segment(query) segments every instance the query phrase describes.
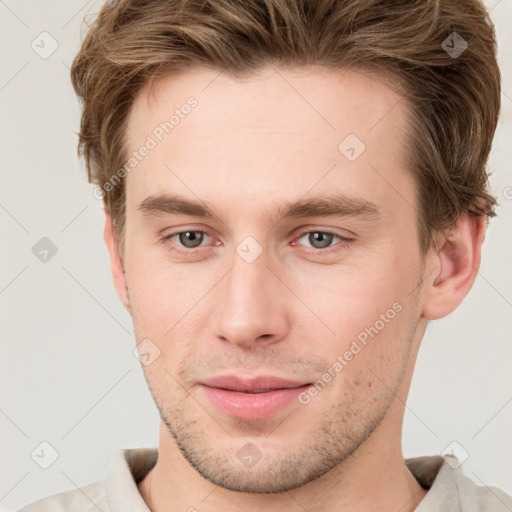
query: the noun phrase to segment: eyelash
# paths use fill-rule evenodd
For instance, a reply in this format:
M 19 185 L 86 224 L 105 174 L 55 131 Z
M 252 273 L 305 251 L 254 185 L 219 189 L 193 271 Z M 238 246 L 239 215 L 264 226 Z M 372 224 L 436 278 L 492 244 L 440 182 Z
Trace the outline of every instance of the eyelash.
M 309 254 L 315 255 L 322 254 L 329 254 L 336 251 L 340 249 L 340 247 L 345 247 L 349 246 L 353 239 L 352 239 L 330 231 L 316 230 L 306 230 L 299 233 L 295 238 L 299 239 L 303 237 L 312 233 L 319 233 L 329 235 L 331 235 L 339 240 L 339 242 L 325 248 L 324 249 L 310 248 L 302 246 L 305 251 Z
M 345 247 L 349 246 L 353 239 L 354 238 L 349 238 L 330 231 L 320 230 L 304 230 L 295 236 L 295 240 L 299 239 L 311 233 L 318 233 L 331 235 L 339 240 L 339 242 L 323 249 L 302 247 L 305 252 L 312 255 L 327 254 L 339 250 L 338 246 Z M 179 235 L 187 232 L 200 233 L 209 236 L 205 231 L 199 230 L 185 230 L 176 232 L 166 235 L 162 238 L 162 242 L 170 241 L 173 238 Z M 197 246 L 199 247 L 189 249 L 181 247 L 179 249 L 173 247 L 174 251 L 186 254 L 190 254 L 201 250 L 202 249 L 206 249 L 206 246 Z

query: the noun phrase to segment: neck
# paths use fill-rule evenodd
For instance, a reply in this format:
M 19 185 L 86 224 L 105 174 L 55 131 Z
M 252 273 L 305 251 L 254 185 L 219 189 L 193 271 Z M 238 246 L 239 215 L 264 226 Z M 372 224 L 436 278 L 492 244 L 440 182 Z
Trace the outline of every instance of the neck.
M 230 491 L 208 482 L 185 460 L 165 426 L 161 424 L 158 462 L 139 485 L 139 491 L 152 512 L 170 512 L 188 510 L 206 512 L 243 510 L 248 512 L 264 510 L 271 512 L 285 510 L 301 512 L 305 510 L 326 512 L 340 510 L 353 512 L 414 511 L 427 492 L 417 482 L 406 466 L 401 452 L 400 439 L 390 442 L 390 432 L 401 432 L 401 426 L 385 418 L 369 439 L 358 448 L 353 454 L 327 473 L 303 486 L 283 493 L 256 494 Z M 389 442 L 381 442 L 384 437 Z
M 271 512 L 285 510 L 293 512 L 326 512 L 342 510 L 349 512 L 413 512 L 427 493 L 419 484 L 406 466 L 401 449 L 402 426 L 404 411 L 414 366 L 411 361 L 416 357 L 422 333 L 417 333 L 416 342 L 409 356 L 411 360 L 394 400 L 382 421 L 366 441 L 357 448 L 355 452 L 325 474 L 303 486 L 286 492 L 262 494 L 235 492 L 220 487 L 204 479 L 184 458 L 164 423 L 160 425 L 159 455 L 157 463 L 139 485 L 139 491 L 152 512 L 196 511 L 207 512 L 227 512 L 243 510 L 249 512 L 264 510 Z

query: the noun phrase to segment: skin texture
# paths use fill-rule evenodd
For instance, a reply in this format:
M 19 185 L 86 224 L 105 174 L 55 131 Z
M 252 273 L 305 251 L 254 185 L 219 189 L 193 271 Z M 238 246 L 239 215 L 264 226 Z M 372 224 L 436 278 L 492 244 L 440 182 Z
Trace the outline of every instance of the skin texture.
M 402 419 L 417 352 L 428 320 L 440 318 L 455 309 L 470 289 L 478 268 L 485 220 L 464 216 L 451 232 L 439 236 L 439 245 L 422 258 L 417 232 L 416 189 L 412 173 L 404 165 L 407 102 L 382 81 L 355 71 L 331 71 L 320 68 L 267 68 L 245 79 L 233 78 L 212 70 L 198 69 L 161 80 L 154 89 L 144 88 L 137 97 L 127 124 L 126 145 L 128 152 L 137 150 L 158 125 L 192 96 L 199 102 L 126 177 L 125 253 L 120 261 L 108 215 L 104 230 L 117 292 L 133 318 L 137 343 L 149 338 L 161 354 L 143 371 L 162 418 L 158 463 L 138 487 L 150 510 L 274 510 L 413 510 L 426 494 L 405 467 L 401 450 Z M 270 375 L 314 384 L 352 345 L 362 331 L 378 324 L 378 331 L 306 405 L 296 401 L 265 420 L 241 420 L 224 415 L 209 401 L 200 383 L 204 378 L 225 375 L 255 376 Z M 278 209 L 291 202 L 341 194 L 373 204 L 374 214 L 280 218 Z M 138 207 L 145 198 L 168 193 L 212 207 L 215 219 L 182 214 L 146 214 Z M 352 162 L 337 147 L 350 134 L 356 134 L 367 148 Z M 251 264 L 237 253 L 237 246 L 250 235 L 263 251 Z M 178 235 L 166 240 L 165 236 L 184 231 L 205 231 L 200 247 L 186 248 Z M 251 467 L 244 466 L 237 454 L 248 446 L 262 457 Z M 348 242 L 334 236 L 325 249 L 316 244 L 310 233 L 328 233 L 347 238 Z M 391 320 L 386 312 L 394 307 L 400 309 Z

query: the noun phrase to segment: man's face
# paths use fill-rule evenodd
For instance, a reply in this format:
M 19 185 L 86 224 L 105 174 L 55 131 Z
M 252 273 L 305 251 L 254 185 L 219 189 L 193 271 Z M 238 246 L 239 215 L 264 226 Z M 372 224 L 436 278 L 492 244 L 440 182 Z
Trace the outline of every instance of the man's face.
M 130 308 L 133 318 L 137 343 L 149 338 L 149 358 L 161 354 L 143 369 L 161 416 L 184 456 L 206 478 L 229 489 L 258 492 L 284 491 L 313 480 L 341 462 L 387 425 L 400 425 L 401 407 L 394 396 L 408 378 L 421 334 L 421 289 L 422 267 L 417 230 L 416 193 L 411 171 L 405 167 L 406 102 L 384 84 L 358 73 L 299 68 L 267 70 L 245 79 L 233 79 L 214 71 L 198 70 L 161 81 L 149 97 L 147 88 L 138 95 L 129 119 L 126 143 L 129 154 L 148 142 L 148 136 L 157 143 L 126 177 L 125 271 Z M 165 134 L 160 124 L 167 122 L 176 108 L 179 121 Z M 190 201 L 214 213 L 210 217 L 183 205 Z M 193 108 L 181 108 L 193 96 Z

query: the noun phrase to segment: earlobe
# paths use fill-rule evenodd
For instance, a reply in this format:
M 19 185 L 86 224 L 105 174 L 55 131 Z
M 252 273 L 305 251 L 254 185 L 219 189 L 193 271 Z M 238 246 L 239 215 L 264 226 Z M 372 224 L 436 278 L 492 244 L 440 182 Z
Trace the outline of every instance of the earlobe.
M 126 277 L 123 262 L 118 252 L 117 243 L 115 237 L 113 225 L 111 216 L 105 212 L 104 238 L 109 254 L 114 285 L 121 301 L 130 314 L 131 310 L 128 293 L 126 282 Z
M 477 217 L 465 215 L 457 223 L 455 227 L 442 237 L 438 247 L 430 260 L 430 268 L 433 268 L 427 278 L 423 311 L 423 316 L 428 320 L 439 319 L 449 314 L 459 306 L 473 285 L 479 268 L 481 255 L 481 247 L 485 232 L 485 217 Z

